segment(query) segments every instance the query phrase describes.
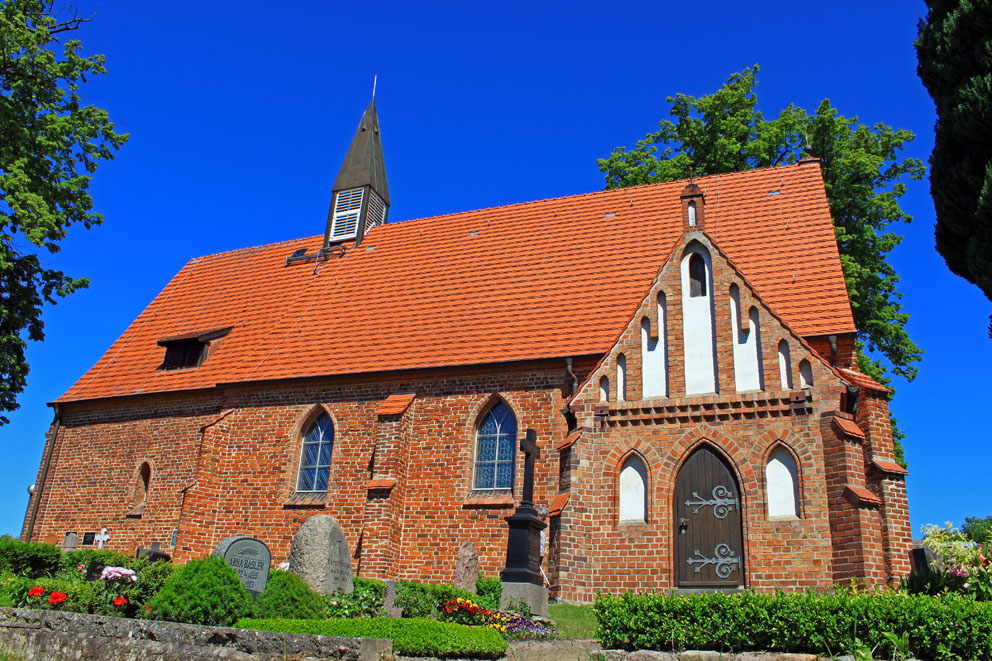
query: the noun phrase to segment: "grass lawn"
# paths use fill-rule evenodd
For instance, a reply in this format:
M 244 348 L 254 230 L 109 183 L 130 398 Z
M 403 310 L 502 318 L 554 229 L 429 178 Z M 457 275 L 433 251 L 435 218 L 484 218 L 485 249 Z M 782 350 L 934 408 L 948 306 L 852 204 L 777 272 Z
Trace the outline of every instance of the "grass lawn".
M 559 633 L 562 638 L 571 639 L 595 639 L 596 620 L 592 605 L 584 605 L 580 606 L 574 605 L 562 604 L 549 606 L 549 617 L 557 623 Z

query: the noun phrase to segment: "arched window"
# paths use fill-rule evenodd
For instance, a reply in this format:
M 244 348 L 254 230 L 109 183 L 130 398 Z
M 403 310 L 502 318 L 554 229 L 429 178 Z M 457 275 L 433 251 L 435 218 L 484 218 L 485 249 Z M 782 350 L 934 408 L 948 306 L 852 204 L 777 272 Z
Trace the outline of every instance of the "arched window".
M 798 469 L 795 461 L 791 453 L 783 447 L 778 447 L 770 454 L 766 469 L 766 479 L 768 510 L 768 517 L 798 517 L 799 513 L 798 500 Z
M 517 424 L 513 412 L 505 402 L 500 402 L 486 413 L 478 426 L 474 489 L 512 489 L 513 485 L 515 458 Z
M 150 485 L 151 469 L 150 465 L 147 461 L 142 463 L 134 477 L 130 504 L 131 508 L 127 515 L 133 517 L 140 517 L 144 510 L 146 505 Z
M 688 216 L 688 227 L 696 227 L 696 212 L 697 210 L 695 201 L 689 201 L 687 210 Z
M 812 369 L 809 360 L 804 359 L 799 363 L 800 387 L 804 389 L 807 388 L 812 387 L 813 383 Z
M 605 402 L 609 400 L 609 378 L 605 375 L 600 378 L 600 401 Z
M 793 386 L 791 367 L 791 353 L 789 345 L 787 341 L 783 339 L 778 346 L 778 355 L 780 371 L 780 381 L 782 390 L 791 390 Z
M 624 354 L 619 354 L 616 361 L 617 369 L 617 401 L 626 401 L 627 397 L 627 382 L 626 375 L 627 369 L 626 358 Z
M 631 455 L 624 463 L 620 473 L 619 484 L 619 521 L 646 521 L 647 501 L 647 472 L 643 461 L 636 455 Z
M 327 413 L 323 413 L 310 424 L 304 436 L 297 488 L 298 492 L 323 492 L 327 490 L 331 461 L 334 436 L 334 425 Z
M 702 256 L 698 253 L 694 252 L 690 257 L 688 266 L 690 285 L 690 297 L 705 297 L 707 294 L 707 282 L 706 263 Z

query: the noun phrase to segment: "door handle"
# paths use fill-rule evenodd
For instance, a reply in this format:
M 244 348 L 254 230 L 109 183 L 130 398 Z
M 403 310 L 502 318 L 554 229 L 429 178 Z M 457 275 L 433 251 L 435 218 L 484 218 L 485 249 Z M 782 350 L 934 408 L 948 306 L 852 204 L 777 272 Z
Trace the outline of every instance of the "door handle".
M 688 525 L 688 519 L 686 518 L 682 518 L 680 519 L 679 530 L 680 534 L 686 532 Z

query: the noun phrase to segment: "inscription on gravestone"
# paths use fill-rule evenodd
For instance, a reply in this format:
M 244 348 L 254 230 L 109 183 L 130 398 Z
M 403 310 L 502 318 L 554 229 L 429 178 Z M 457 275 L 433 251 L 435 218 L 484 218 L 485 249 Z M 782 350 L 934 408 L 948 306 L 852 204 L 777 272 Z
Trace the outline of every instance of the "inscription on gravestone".
M 89 546 L 94 544 L 96 533 L 94 532 L 84 532 L 82 544 L 84 546 Z
M 269 571 L 271 558 L 269 550 L 265 544 L 259 540 L 245 536 L 236 536 L 224 540 L 215 548 L 214 555 L 220 557 L 235 570 L 248 591 L 254 598 L 265 590 Z

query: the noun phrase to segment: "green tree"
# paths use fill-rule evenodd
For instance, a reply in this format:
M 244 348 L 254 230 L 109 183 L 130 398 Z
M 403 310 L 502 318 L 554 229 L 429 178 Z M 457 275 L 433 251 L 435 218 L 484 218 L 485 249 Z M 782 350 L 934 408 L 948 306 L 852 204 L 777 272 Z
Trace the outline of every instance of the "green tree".
M 979 543 L 992 543 L 992 514 L 984 518 L 972 517 L 966 517 L 964 525 L 961 530 L 972 540 Z
M 106 111 L 82 102 L 78 89 L 88 76 L 105 73 L 103 55 L 81 56 L 79 40 L 61 41 L 64 35 L 76 29 L 88 19 L 55 16 L 49 3 L 36 0 L 5 0 L 0 3 L 0 200 L 0 397 L 0 412 L 17 409 L 16 396 L 23 390 L 29 368 L 24 355 L 27 339 L 43 341 L 42 306 L 89 284 L 85 278 L 74 278 L 43 265 L 37 249 L 56 253 L 70 226 L 79 222 L 88 228 L 103 221 L 87 191 L 92 175 L 101 160 L 110 160 L 129 136 L 116 133 Z M 10 421 L 0 414 L 0 425 Z
M 819 158 L 858 335 L 859 365 L 861 371 L 888 385 L 891 373 L 912 380 L 917 374 L 916 364 L 923 352 L 910 338 L 905 327 L 910 315 L 902 311 L 897 285 L 899 278 L 885 257 L 903 238 L 888 229 L 892 223 L 912 220 L 897 203 L 905 191 L 904 179 L 919 180 L 924 176 L 924 165 L 916 158 L 899 159 L 899 151 L 914 138 L 913 133 L 881 124 L 860 125 L 857 118 L 842 117 L 825 98 L 812 114 L 790 103 L 774 119 L 766 119 L 757 106 L 757 65 L 733 76 L 715 93 L 697 98 L 682 94 L 667 98 L 673 120 L 661 120 L 658 132 L 650 133 L 631 150 L 619 146 L 608 158 L 597 161 L 609 189 L 686 178 L 692 175 L 710 175 L 796 163 L 806 152 Z M 903 437 L 893 423 L 898 459 L 903 462 L 899 440 Z
M 921 21 L 916 45 L 919 63 L 918 73 L 936 105 L 937 117 L 935 144 L 931 157 L 931 192 L 935 205 L 937 221 L 935 230 L 936 246 L 951 271 L 978 286 L 992 301 L 992 133 L 989 128 L 992 124 L 992 4 L 986 0 L 928 0 L 929 11 L 926 21 Z M 992 316 L 988 333 L 992 338 Z

